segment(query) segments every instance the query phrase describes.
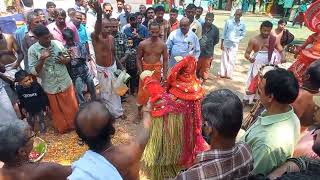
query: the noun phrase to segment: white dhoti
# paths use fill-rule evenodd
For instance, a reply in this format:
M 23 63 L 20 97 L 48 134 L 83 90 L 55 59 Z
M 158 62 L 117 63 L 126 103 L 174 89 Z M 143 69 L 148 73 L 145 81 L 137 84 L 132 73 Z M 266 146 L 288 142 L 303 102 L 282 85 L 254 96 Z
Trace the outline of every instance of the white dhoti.
M 17 94 L 15 92 L 10 86 L 10 84 L 9 84 L 5 82 L 4 81 L 5 86 L 4 87 L 6 91 L 8 96 L 10 99 L 13 105 L 14 104 L 17 102 L 18 98 Z M 5 71 L 4 75 L 11 78 L 11 79 L 15 79 L 15 73 L 19 70 L 21 69 L 14 69 L 13 67 L 15 64 L 15 62 L 10 64 L 5 65 L 5 67 L 6 71 Z
M 109 67 L 104 67 L 97 65 L 96 64 L 97 70 L 97 77 L 99 81 L 100 86 L 101 98 L 112 115 L 116 118 L 118 118 L 123 115 L 123 109 L 121 103 L 121 98 L 114 92 L 113 87 L 113 79 L 115 79 L 114 72 L 117 70 L 116 63 L 115 63 Z
M 250 94 L 248 93 L 248 89 L 250 85 L 252 80 L 255 78 L 258 73 L 260 69 L 263 65 L 272 64 L 280 64 L 281 62 L 281 56 L 279 52 L 275 50 L 274 49 L 270 62 L 268 60 L 268 51 L 260 51 L 254 54 L 255 62 L 251 64 L 248 72 L 248 76 L 246 84 L 246 92 L 244 96 L 244 100 L 248 100 L 250 105 L 254 101 L 252 100 L 260 98 L 255 94 Z
M 231 47 L 224 47 L 224 49 L 222 53 L 221 59 L 220 70 L 220 76 L 227 77 L 228 77 L 232 78 L 234 69 L 236 62 L 237 58 L 238 44 L 235 44 Z

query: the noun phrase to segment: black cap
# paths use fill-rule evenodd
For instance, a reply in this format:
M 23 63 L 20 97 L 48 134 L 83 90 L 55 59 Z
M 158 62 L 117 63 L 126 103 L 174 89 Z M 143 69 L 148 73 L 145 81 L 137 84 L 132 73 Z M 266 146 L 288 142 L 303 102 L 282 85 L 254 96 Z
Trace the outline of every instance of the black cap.
M 22 81 L 24 78 L 30 75 L 27 71 L 23 70 L 19 70 L 19 71 L 15 73 L 15 81 L 18 82 Z

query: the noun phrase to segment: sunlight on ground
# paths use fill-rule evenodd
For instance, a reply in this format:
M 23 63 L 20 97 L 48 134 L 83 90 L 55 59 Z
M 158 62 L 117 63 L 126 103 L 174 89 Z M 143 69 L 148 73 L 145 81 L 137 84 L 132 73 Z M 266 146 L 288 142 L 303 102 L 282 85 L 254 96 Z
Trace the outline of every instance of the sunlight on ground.
M 217 78 L 217 74 L 220 67 L 220 55 L 221 57 L 220 42 L 215 49 L 215 57 L 211 69 L 210 78 L 206 84 L 205 89 L 207 92 L 215 89 L 226 88 L 230 89 L 236 93 L 241 99 L 244 92 L 244 86 L 246 81 L 248 68 L 249 68 L 249 62 L 244 59 L 244 52 L 247 45 L 248 39 L 258 34 L 260 25 L 263 20 L 271 20 L 275 24 L 277 20 L 264 17 L 251 17 L 242 17 L 247 26 L 247 36 L 240 44 L 236 66 L 233 80 L 230 80 Z M 47 134 L 42 137 L 48 144 L 48 150 L 43 160 L 44 161 L 57 162 L 65 165 L 69 165 L 80 157 L 87 148 L 84 146 L 78 146 L 78 138 L 75 132 L 59 135 L 51 128 Z M 115 124 L 117 130 L 113 140 L 113 144 L 120 144 L 127 143 L 135 138 L 137 130 L 138 132 L 140 127 L 132 122 L 136 118 L 137 108 L 135 104 L 135 98 L 131 96 L 127 100 L 127 102 L 123 104 L 127 118 L 126 120 L 117 120 Z M 295 36 L 298 41 L 306 39 L 310 32 L 307 28 L 290 28 L 291 23 L 288 23 L 289 29 Z M 220 30 L 220 36 L 225 20 L 229 17 L 225 16 L 217 15 L 214 22 Z M 146 180 L 146 176 L 141 173 L 141 179 Z M 245 113 L 249 112 L 249 108 L 245 108 Z M 292 55 L 289 56 L 292 60 Z

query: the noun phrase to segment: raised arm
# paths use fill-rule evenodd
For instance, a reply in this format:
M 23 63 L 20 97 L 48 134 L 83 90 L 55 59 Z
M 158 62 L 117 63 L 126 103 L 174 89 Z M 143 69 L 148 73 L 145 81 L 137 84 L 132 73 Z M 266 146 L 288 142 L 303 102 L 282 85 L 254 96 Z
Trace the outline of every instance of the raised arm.
M 151 122 L 151 118 L 149 110 L 144 110 L 143 118 L 143 122 L 140 128 L 139 129 L 139 133 L 135 140 L 134 140 L 129 144 L 116 146 L 115 153 L 120 155 L 116 156 L 112 156 L 115 158 L 110 158 L 111 161 L 115 166 L 120 173 L 123 178 L 128 179 L 139 179 L 139 173 L 141 157 L 148 142 L 150 134 Z
M 97 13 L 97 19 L 95 24 L 94 31 L 91 35 L 91 36 L 93 39 L 97 39 L 99 36 L 101 32 L 102 26 L 102 9 L 100 4 L 99 1 L 95 1 L 94 4 L 94 9 Z
M 142 64 L 143 50 L 143 44 L 145 43 L 141 42 L 138 47 L 137 56 L 137 60 L 136 60 L 138 72 L 139 75 L 143 70 L 142 69 Z
M 141 158 L 145 148 L 148 142 L 150 134 L 151 122 L 151 120 L 150 109 L 149 109 L 145 107 L 143 109 L 144 113 L 143 114 L 143 119 L 141 127 L 139 132 L 140 132 L 137 137 L 137 140 L 133 143 L 132 148 L 131 155 L 132 153 L 132 158 L 135 160 L 140 161 Z

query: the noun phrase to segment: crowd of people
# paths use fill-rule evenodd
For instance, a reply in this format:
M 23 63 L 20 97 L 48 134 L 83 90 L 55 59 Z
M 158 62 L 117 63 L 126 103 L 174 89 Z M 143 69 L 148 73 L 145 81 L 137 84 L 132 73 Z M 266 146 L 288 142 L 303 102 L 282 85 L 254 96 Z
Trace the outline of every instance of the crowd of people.
M 320 61 L 316 60 L 307 68 L 300 83 L 293 73 L 277 66 L 285 61 L 284 48 L 293 41 L 294 37 L 285 27 L 287 23 L 284 19 L 280 19 L 275 29 L 270 21 L 263 21 L 260 26 L 260 33 L 250 39 L 244 56 L 250 63 L 245 95 L 243 101 L 234 93 L 226 88 L 210 92 L 202 98 L 202 86 L 208 80 L 215 47 L 221 38 L 220 47 L 222 51 L 219 79 L 233 79 L 239 44 L 246 36 L 246 24 L 241 20 L 242 11 L 238 8 L 232 17 L 226 21 L 221 36 L 218 28 L 214 24 L 214 13 L 208 12 L 203 19 L 203 8 L 190 3 L 186 8 L 184 17 L 178 21 L 178 10 L 171 8 L 169 20 L 164 18 L 165 10 L 163 6 L 149 7 L 140 4 L 139 12 L 133 13 L 131 5 L 122 0 L 117 0 L 117 8 L 113 8 L 112 4 L 89 0 L 76 0 L 75 6 L 66 11 L 59 8 L 52 2 L 46 3 L 46 10 L 35 9 L 26 13 L 25 25 L 21 27 L 13 34 L 0 33 L 0 160 L 5 164 L 0 173 L 4 178 L 18 179 L 139 179 L 140 162 L 150 137 L 155 132 L 152 127 L 155 108 L 150 99 L 153 95 L 142 77 L 146 72 L 150 72 L 151 84 L 155 82 L 169 89 L 169 96 L 173 95 L 177 98 L 162 99 L 162 102 L 181 102 L 185 100 L 176 94 L 188 94 L 193 97 L 195 109 L 189 109 L 191 114 L 198 109 L 202 120 L 202 125 L 192 122 L 191 129 L 207 142 L 209 149 L 198 154 L 190 165 L 170 178 L 187 180 L 206 179 L 288 179 L 320 177 L 320 140 L 318 123 L 320 119 Z M 53 127 L 60 133 L 67 133 L 75 129 L 79 137 L 89 148 L 79 160 L 73 162 L 72 166 L 64 166 L 53 163 L 29 163 L 29 155 L 33 148 L 34 132 L 46 133 L 46 118 L 49 114 Z M 135 96 L 138 112 L 134 122 L 141 125 L 137 138 L 126 145 L 113 145 L 111 140 L 115 132 L 114 122 L 119 118 L 126 119 L 122 103 L 126 100 L 126 96 Z M 128 83 L 129 91 L 122 97 L 115 92 L 114 84 L 119 69 L 131 75 Z M 262 110 L 244 127 L 243 104 L 253 104 L 257 102 Z M 188 62 L 184 57 L 192 57 L 194 64 Z M 160 110 L 173 104 L 160 104 Z M 191 85 L 190 79 L 196 82 L 196 86 Z

